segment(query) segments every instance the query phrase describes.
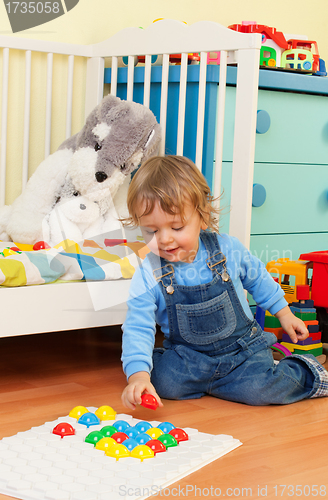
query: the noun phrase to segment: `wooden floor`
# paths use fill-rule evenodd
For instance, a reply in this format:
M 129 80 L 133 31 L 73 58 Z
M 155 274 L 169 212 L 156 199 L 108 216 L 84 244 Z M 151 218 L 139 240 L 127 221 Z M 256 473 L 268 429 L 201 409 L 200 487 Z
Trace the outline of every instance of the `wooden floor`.
M 328 398 L 309 400 L 287 406 L 255 407 L 205 397 L 187 402 L 164 401 L 164 408 L 153 411 L 140 407 L 133 413 L 135 417 L 147 420 L 153 419 L 173 422 L 176 426 L 197 428 L 201 431 L 216 434 L 229 434 L 241 441 L 244 445 L 180 481 L 180 496 L 177 490 L 165 491 L 165 497 L 216 498 L 220 496 L 246 498 L 314 498 L 328 498 Z M 10 436 L 66 414 L 77 405 L 92 406 L 111 405 L 117 412 L 130 413 L 121 405 L 120 394 L 126 382 L 120 365 L 120 330 L 113 328 L 35 335 L 0 339 L 0 437 Z M 0 495 L 1 500 L 9 497 Z

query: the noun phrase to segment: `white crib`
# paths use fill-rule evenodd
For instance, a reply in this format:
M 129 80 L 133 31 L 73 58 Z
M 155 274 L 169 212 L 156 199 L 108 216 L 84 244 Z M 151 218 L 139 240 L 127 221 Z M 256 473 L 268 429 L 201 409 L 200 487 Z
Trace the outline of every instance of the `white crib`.
M 152 24 L 144 30 L 139 28 L 126 28 L 103 42 L 92 45 L 76 45 L 33 40 L 12 36 L 0 36 L 0 69 L 2 76 L 0 180 L 0 206 L 13 201 L 6 192 L 14 192 L 14 197 L 20 194 L 30 176 L 44 157 L 55 151 L 61 142 L 82 127 L 86 116 L 108 91 L 116 96 L 119 70 L 123 55 L 127 61 L 127 100 L 133 100 L 134 78 L 136 56 L 145 56 L 144 71 L 143 104 L 149 107 L 153 55 L 161 56 L 162 69 L 160 107 L 160 122 L 164 133 L 160 153 L 165 153 L 165 135 L 168 105 L 169 54 L 181 54 L 176 154 L 183 154 L 188 67 L 188 53 L 200 53 L 195 163 L 201 168 L 204 136 L 204 121 L 206 90 L 207 53 L 220 51 L 220 70 L 216 119 L 214 196 L 220 194 L 225 102 L 227 59 L 236 61 L 237 79 L 230 222 L 230 234 L 237 236 L 248 247 L 250 234 L 259 65 L 261 35 L 237 33 L 213 22 L 199 22 L 190 26 L 174 20 L 164 20 Z M 116 281 L 69 283 L 19 287 L 0 287 L 0 302 L 1 308 L 0 337 L 120 324 L 124 321 L 129 285 L 129 279 Z M 104 66 L 111 66 L 111 83 L 109 88 L 104 87 Z

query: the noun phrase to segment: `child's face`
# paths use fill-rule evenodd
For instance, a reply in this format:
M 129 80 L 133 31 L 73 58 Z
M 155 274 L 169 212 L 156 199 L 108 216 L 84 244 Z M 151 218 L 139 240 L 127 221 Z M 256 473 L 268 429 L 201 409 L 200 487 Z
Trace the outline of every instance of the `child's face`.
M 177 261 L 191 262 L 195 259 L 198 248 L 199 235 L 202 228 L 205 230 L 207 226 L 201 218 L 199 213 L 190 203 L 186 203 L 184 218 L 183 222 L 179 213 L 172 215 L 162 210 L 158 201 L 156 202 L 152 212 L 139 218 L 139 223 L 148 248 L 155 254 L 171 262 L 179 262 Z

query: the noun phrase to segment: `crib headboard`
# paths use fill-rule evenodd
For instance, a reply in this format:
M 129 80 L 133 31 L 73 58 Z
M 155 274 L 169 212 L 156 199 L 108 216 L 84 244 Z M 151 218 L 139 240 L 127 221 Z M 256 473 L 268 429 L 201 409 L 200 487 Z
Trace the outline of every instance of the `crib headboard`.
M 127 28 L 117 33 L 106 41 L 92 45 L 78 45 L 25 39 L 12 36 L 0 36 L 1 108 L 0 199 L 0 205 L 9 204 L 20 194 L 30 176 L 44 157 L 55 151 L 63 140 L 79 130 L 83 125 L 86 116 L 100 101 L 104 94 L 104 78 L 105 66 L 111 67 L 109 92 L 116 95 L 120 77 L 121 65 L 126 65 L 126 100 L 133 100 L 136 80 L 136 64 L 138 56 L 145 56 L 142 64 L 143 104 L 150 107 L 154 55 L 161 63 L 159 118 L 164 133 L 160 153 L 165 153 L 167 119 L 170 108 L 169 88 L 170 54 L 181 54 L 178 79 L 178 104 L 176 154 L 184 154 L 185 140 L 195 140 L 195 164 L 202 169 L 207 64 L 208 53 L 220 51 L 220 63 L 216 121 L 214 166 L 215 170 L 213 189 L 215 197 L 220 194 L 225 106 L 227 59 L 235 61 L 237 70 L 230 225 L 229 233 L 236 236 L 249 247 L 250 232 L 259 68 L 261 38 L 260 34 L 245 34 L 236 32 L 210 21 L 202 21 L 189 26 L 179 21 L 165 20 L 154 23 L 145 29 Z M 192 105 L 197 107 L 196 133 L 194 138 L 185 137 L 186 96 L 189 74 L 188 54 L 199 53 L 198 72 L 198 98 Z

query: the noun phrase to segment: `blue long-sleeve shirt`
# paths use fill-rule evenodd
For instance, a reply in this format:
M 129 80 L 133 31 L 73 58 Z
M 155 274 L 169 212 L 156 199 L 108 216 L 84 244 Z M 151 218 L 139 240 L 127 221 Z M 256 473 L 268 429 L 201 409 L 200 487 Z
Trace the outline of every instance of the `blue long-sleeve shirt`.
M 152 355 L 155 341 L 156 323 L 160 326 L 165 336 L 169 333 L 169 328 L 165 300 L 160 287 L 153 276 L 153 271 L 147 256 L 141 267 L 137 269 L 132 279 L 129 294 L 127 315 L 123 327 L 123 346 L 122 355 L 123 369 L 128 379 L 134 373 L 141 371 L 152 372 Z M 244 290 L 248 291 L 259 306 L 263 309 L 275 314 L 288 304 L 284 297 L 284 293 L 279 284 L 274 281 L 262 262 L 245 248 L 237 238 L 223 234 L 217 236 L 221 250 L 226 258 L 226 268 L 233 282 L 238 297 L 247 316 L 251 319 L 253 318 Z M 181 285 L 193 286 L 212 281 L 212 273 L 206 263 L 207 253 L 203 243 L 200 238 L 197 255 L 192 263 L 178 262 L 173 264 L 177 283 Z

